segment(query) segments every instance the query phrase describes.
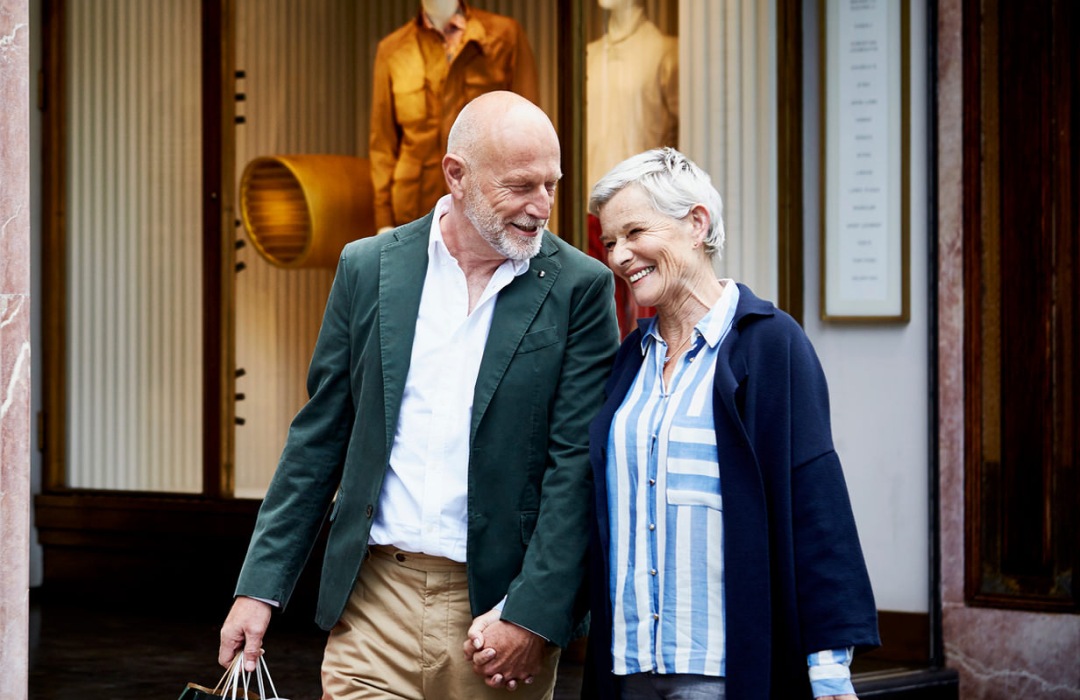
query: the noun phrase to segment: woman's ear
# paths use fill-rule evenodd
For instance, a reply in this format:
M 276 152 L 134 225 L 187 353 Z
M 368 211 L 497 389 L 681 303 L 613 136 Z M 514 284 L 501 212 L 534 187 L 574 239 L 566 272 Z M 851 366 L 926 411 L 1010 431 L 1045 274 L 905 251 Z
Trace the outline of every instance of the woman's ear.
M 701 204 L 696 204 L 690 209 L 689 218 L 692 228 L 695 249 L 704 243 L 704 241 L 708 234 L 710 223 L 710 216 L 706 207 Z

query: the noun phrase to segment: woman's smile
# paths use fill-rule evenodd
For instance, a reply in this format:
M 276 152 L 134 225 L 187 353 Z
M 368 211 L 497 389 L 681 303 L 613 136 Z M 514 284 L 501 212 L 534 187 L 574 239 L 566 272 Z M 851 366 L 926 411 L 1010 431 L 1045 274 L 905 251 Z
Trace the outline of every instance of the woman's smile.
M 628 277 L 630 283 L 632 284 L 642 279 L 657 269 L 654 265 L 640 270 L 633 274 Z

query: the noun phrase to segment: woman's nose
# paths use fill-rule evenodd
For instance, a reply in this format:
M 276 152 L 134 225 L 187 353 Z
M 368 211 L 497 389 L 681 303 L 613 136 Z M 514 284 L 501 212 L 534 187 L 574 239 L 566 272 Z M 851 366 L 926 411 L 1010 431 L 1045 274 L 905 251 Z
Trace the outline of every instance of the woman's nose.
M 626 264 L 631 260 L 632 256 L 631 252 L 623 239 L 616 239 L 609 251 L 609 262 L 614 266 L 622 266 Z

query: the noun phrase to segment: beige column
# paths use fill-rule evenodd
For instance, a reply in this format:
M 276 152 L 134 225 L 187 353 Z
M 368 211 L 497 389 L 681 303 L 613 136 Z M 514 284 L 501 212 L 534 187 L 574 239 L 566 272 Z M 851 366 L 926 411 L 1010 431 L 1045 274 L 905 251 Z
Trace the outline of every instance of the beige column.
M 4 105 L 0 122 L 0 299 L 0 697 L 19 700 L 27 698 L 28 632 L 30 432 L 30 295 L 29 82 L 28 0 L 0 0 L 0 104 Z

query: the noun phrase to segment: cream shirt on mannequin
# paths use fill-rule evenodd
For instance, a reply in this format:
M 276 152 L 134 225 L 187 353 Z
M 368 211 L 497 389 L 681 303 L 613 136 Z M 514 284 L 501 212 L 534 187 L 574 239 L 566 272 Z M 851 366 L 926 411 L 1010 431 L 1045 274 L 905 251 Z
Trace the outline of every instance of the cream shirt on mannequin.
M 665 35 L 645 17 L 639 0 L 598 0 L 599 7 L 609 12 L 605 35 L 587 45 L 587 131 L 586 190 L 615 165 L 631 155 L 663 145 L 678 146 L 678 51 L 676 38 Z

